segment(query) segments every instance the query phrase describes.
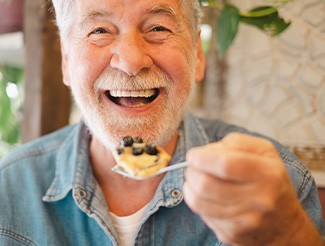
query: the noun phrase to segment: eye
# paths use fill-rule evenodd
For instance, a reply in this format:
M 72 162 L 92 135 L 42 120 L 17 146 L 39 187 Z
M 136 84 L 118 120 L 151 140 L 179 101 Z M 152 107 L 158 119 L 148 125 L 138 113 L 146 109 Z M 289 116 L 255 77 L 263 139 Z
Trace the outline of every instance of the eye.
M 87 39 L 90 43 L 99 47 L 103 47 L 108 45 L 113 41 L 115 32 L 114 33 L 114 28 L 111 27 L 107 25 L 104 26 L 106 27 L 95 27 L 89 30 L 89 33 L 87 37 L 89 39 Z
M 104 28 L 97 28 L 90 33 L 91 34 L 104 34 L 109 32 Z
M 165 31 L 170 32 L 170 30 L 162 26 L 157 26 L 153 28 L 152 27 L 151 31 L 156 32 L 164 32 Z

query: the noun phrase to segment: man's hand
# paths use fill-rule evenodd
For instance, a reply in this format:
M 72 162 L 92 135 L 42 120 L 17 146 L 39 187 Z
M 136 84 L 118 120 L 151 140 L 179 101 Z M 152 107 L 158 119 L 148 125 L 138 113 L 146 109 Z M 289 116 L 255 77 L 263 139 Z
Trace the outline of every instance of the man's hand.
M 272 143 L 263 139 L 238 133 L 231 133 L 219 142 L 190 150 L 187 155 L 188 167 L 186 173 L 186 181 L 184 187 L 184 197 L 189 207 L 202 218 L 205 223 L 214 231 L 220 240 L 233 245 L 322 245 L 321 238 L 299 203 L 293 186 L 283 163 Z

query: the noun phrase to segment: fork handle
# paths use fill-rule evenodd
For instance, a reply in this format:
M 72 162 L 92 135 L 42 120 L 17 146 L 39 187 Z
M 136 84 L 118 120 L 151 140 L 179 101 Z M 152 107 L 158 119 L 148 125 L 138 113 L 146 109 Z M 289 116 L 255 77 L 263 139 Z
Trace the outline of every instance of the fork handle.
M 166 167 L 162 169 L 158 172 L 159 174 L 173 170 L 185 167 L 187 166 L 187 162 L 185 161 L 183 162 L 182 162 L 169 166 Z

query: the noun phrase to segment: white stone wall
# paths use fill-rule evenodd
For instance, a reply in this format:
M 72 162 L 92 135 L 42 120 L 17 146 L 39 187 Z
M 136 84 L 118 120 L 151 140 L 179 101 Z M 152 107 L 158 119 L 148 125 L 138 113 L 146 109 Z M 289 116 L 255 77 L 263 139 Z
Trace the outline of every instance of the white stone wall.
M 244 25 L 240 25 L 240 31 L 227 56 L 228 66 L 225 103 L 222 118 L 226 121 L 241 125 L 275 138 L 286 145 L 325 145 L 325 0 L 296 0 L 281 9 L 281 15 L 292 22 L 291 26 L 278 38 L 270 38 L 255 28 Z M 236 1 L 246 8 L 262 3 L 260 1 Z

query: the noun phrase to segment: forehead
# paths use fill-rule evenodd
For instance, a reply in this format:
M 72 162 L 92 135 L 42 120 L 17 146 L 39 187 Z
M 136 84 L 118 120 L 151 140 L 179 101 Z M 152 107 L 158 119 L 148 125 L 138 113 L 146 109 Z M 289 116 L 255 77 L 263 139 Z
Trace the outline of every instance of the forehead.
M 109 16 L 131 14 L 135 14 L 152 13 L 164 11 L 167 13 L 174 14 L 176 15 L 181 12 L 181 7 L 180 0 L 95 0 L 97 1 L 89 0 L 80 0 L 75 2 L 77 11 L 82 14 L 83 17 L 88 16 L 95 12 L 104 13 Z

